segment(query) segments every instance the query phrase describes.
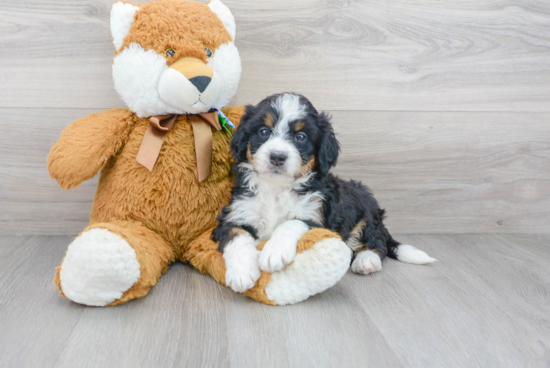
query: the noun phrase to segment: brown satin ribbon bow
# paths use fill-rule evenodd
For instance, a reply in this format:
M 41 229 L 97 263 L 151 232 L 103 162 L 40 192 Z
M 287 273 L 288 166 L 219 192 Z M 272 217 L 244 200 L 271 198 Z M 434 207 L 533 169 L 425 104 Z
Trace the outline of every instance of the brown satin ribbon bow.
M 197 163 L 198 179 L 201 182 L 208 177 L 211 171 L 212 161 L 212 127 L 219 131 L 222 128 L 219 122 L 217 110 L 212 112 L 190 115 L 186 115 L 187 120 L 192 123 L 195 146 L 196 159 Z M 136 160 L 150 171 L 152 171 L 160 153 L 161 148 L 163 144 L 165 135 L 170 131 L 179 115 L 166 115 L 162 116 L 154 116 L 150 118 L 150 124 L 145 133 L 139 150 L 137 155 Z

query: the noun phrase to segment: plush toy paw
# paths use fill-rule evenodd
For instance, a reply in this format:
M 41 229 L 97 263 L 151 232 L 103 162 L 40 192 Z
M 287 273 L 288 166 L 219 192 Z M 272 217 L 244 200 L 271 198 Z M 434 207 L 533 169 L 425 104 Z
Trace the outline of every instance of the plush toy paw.
M 382 264 L 379 255 L 374 252 L 370 250 L 366 250 L 358 253 L 351 266 L 351 268 L 354 273 L 366 275 L 375 272 L 382 270 Z
M 253 287 L 261 275 L 261 272 L 258 263 L 260 253 L 256 248 L 256 241 L 249 235 L 242 235 L 235 238 L 225 246 L 223 257 L 225 261 L 226 269 L 225 281 L 227 286 L 237 292 L 241 293 Z
M 314 229 L 298 243 L 298 253 L 293 261 L 283 270 L 271 274 L 271 280 L 265 288 L 265 294 L 269 300 L 278 305 L 294 304 L 303 301 L 311 296 L 322 292 L 336 284 L 346 273 L 349 268 L 352 252 L 342 240 L 333 236 L 327 229 Z M 306 249 L 300 252 L 300 244 L 306 245 Z
M 95 228 L 87 231 L 80 235 L 69 245 L 67 253 L 60 270 L 60 281 L 63 294 L 69 299 L 78 303 L 93 306 L 104 306 L 122 297 L 123 293 L 132 287 L 140 277 L 140 265 L 136 257 L 135 250 L 120 236 L 106 229 Z
M 261 270 L 271 273 L 279 271 L 291 263 L 296 255 L 297 240 L 293 237 L 278 237 L 278 238 L 269 240 L 265 245 L 261 252 L 259 259 L 259 265 Z

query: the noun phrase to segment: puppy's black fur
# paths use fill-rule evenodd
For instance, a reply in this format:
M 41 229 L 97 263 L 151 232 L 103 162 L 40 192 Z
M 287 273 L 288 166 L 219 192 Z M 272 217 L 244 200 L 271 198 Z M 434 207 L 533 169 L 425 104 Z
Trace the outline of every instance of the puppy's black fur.
M 360 182 L 343 180 L 328 172 L 337 163 L 340 147 L 327 114 L 318 112 L 305 97 L 297 94 L 306 114 L 299 119 L 288 122 L 288 132 L 285 138 L 299 152 L 304 170 L 296 177 L 309 175 L 308 181 L 294 190 L 300 196 L 313 192 L 322 193 L 321 222 L 298 218 L 311 227 L 323 227 L 338 233 L 342 238 L 356 253 L 365 250 L 374 250 L 383 260 L 386 255 L 396 259 L 396 250 L 400 243 L 393 239 L 383 224 L 384 212 L 380 207 L 368 188 Z M 224 208 L 218 219 L 219 223 L 212 235 L 213 240 L 218 241 L 220 250 L 238 234 L 244 231 L 250 233 L 254 238 L 258 238 L 258 224 L 244 221 L 235 222 L 231 220 L 232 206 L 238 205 L 239 200 L 254 195 L 246 183 L 247 172 L 241 168 L 241 163 L 250 163 L 257 151 L 270 137 L 264 136 L 265 128 L 272 129 L 283 112 L 277 109 L 275 101 L 283 95 L 272 95 L 255 106 L 247 106 L 245 113 L 231 143 L 232 152 L 236 160 L 233 170 L 236 176 L 229 205 Z M 302 141 L 304 133 L 308 138 Z M 303 134 L 298 138 L 299 131 Z

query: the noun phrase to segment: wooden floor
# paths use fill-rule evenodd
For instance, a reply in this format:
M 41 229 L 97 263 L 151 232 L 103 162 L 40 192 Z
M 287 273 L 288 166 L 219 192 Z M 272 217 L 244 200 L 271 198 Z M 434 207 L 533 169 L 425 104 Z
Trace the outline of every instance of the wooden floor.
M 51 280 L 71 238 L 66 236 L 0 236 L 0 367 L 285 367 L 549 367 L 550 357 L 550 235 L 477 235 L 402 235 L 397 239 L 417 245 L 439 260 L 434 265 L 418 266 L 387 260 L 381 273 L 369 276 L 347 274 L 341 282 L 326 292 L 294 306 L 274 307 L 262 305 L 226 289 L 187 265 L 174 264 L 147 297 L 118 307 L 99 308 L 83 307 L 60 297 Z

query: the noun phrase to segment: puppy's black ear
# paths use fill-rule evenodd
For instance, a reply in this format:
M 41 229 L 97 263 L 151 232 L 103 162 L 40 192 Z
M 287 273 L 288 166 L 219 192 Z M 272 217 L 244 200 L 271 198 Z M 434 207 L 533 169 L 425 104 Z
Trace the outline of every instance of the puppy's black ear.
M 317 158 L 319 170 L 322 175 L 326 175 L 332 167 L 336 165 L 340 149 L 339 143 L 335 136 L 332 126 L 330 123 L 330 117 L 324 112 L 318 115 L 318 125 L 321 131 L 320 143 L 318 151 L 318 156 Z
M 251 105 L 247 105 L 245 109 L 245 114 L 242 116 L 238 127 L 234 133 L 231 143 L 231 149 L 232 153 L 236 160 L 236 164 L 240 164 L 246 160 L 246 156 L 249 137 L 250 135 L 247 131 L 247 123 L 251 117 L 255 112 L 255 107 Z

